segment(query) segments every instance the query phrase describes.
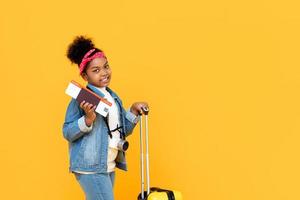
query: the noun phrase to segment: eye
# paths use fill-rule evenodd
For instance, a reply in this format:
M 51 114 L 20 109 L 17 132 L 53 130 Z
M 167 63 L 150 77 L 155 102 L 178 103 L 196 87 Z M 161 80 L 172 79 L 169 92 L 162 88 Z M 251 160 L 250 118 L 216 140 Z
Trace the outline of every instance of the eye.
M 99 72 L 101 70 L 97 69 L 92 72 Z
M 109 65 L 105 65 L 105 68 L 108 69 L 109 67 Z

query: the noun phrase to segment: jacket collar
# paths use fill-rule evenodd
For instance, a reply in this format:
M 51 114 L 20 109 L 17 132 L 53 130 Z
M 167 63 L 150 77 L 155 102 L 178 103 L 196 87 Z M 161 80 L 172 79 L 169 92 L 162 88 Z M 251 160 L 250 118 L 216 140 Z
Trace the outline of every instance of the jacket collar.
M 103 92 L 102 92 L 93 85 L 89 83 L 87 85 L 88 89 L 89 88 L 95 93 L 99 95 L 100 97 L 104 98 L 104 96 L 105 96 Z M 114 99 L 118 99 L 118 96 L 108 87 L 106 87 L 106 89 L 111 95 Z

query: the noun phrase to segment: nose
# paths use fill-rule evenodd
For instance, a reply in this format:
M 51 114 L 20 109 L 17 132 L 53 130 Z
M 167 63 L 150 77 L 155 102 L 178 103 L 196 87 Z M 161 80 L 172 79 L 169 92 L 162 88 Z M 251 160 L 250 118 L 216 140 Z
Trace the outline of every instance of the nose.
M 101 77 L 105 77 L 108 76 L 108 73 L 105 72 L 101 74 Z

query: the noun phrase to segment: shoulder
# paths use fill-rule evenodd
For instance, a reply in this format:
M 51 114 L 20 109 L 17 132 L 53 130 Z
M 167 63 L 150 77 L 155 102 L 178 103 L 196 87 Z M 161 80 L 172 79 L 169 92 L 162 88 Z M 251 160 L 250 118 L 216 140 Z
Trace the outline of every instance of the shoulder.
M 113 90 L 111 88 L 107 87 L 107 91 L 110 93 L 113 98 L 117 98 L 122 104 L 122 101 L 118 94 Z
M 69 102 L 67 107 L 67 111 L 70 112 L 78 112 L 82 113 L 83 109 L 82 111 L 82 107 L 81 109 L 79 103 L 76 99 L 72 98 L 69 100 Z
M 68 107 L 69 106 L 75 106 L 80 107 L 78 101 L 75 100 L 77 99 L 71 98 L 69 101 Z

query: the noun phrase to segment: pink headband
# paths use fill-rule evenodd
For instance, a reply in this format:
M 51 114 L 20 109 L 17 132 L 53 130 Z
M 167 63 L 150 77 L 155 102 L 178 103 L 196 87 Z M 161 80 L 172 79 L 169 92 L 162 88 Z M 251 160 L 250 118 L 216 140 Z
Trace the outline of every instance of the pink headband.
M 84 56 L 81 62 L 79 67 L 80 73 L 81 74 L 85 68 L 87 63 L 96 58 L 100 58 L 105 57 L 105 56 L 103 52 L 98 52 L 93 55 L 94 56 L 89 57 L 89 55 L 90 55 L 97 49 L 92 49 L 88 51 Z

